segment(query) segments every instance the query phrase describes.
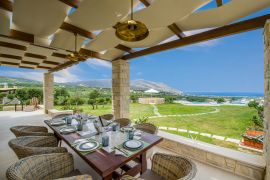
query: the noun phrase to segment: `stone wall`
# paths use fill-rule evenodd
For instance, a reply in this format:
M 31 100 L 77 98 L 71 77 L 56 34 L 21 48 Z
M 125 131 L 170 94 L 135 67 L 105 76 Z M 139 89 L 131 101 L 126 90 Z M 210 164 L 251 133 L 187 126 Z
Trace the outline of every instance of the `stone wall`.
M 150 97 L 148 98 L 139 98 L 139 103 L 144 104 L 162 104 L 166 101 L 165 100 L 164 98 L 160 98 Z
M 238 175 L 254 180 L 261 180 L 264 178 L 265 170 L 265 165 L 263 157 L 258 156 L 244 153 L 213 145 L 201 142 L 196 141 L 175 135 L 174 135 L 160 131 L 159 135 L 165 139 L 157 145 L 162 147 L 178 154 L 200 162 L 206 164 L 228 171 L 234 174 Z
M 54 105 L 54 75 L 50 73 L 44 73 L 43 90 L 43 97 L 44 107 L 44 111 L 47 115 L 49 109 L 53 109 Z
M 129 106 L 130 100 L 129 102 L 130 90 L 130 68 L 129 63 L 128 61 L 119 59 L 112 62 L 112 95 L 113 113 L 116 119 L 119 118 L 129 118 Z
M 264 154 L 266 161 L 266 174 L 265 179 L 270 179 L 270 141 L 269 143 L 270 137 L 269 129 L 270 119 L 270 66 L 269 68 L 270 64 L 270 21 L 269 19 L 266 23 L 264 30 L 264 82 L 265 84 L 264 89 L 265 93 L 264 104 L 264 124 L 265 130 L 264 149 Z

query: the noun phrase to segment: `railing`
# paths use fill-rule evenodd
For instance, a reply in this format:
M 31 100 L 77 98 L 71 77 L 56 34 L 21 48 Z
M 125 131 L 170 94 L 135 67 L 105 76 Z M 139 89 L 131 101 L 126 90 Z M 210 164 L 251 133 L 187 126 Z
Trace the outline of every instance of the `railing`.
M 265 161 L 263 157 L 258 155 L 249 154 L 234 150 L 194 140 L 168 133 L 167 132 L 159 131 L 159 135 L 165 139 L 157 146 L 167 149 L 176 153 L 206 164 L 211 165 L 216 167 L 247 178 L 256 180 L 264 178 L 265 168 Z

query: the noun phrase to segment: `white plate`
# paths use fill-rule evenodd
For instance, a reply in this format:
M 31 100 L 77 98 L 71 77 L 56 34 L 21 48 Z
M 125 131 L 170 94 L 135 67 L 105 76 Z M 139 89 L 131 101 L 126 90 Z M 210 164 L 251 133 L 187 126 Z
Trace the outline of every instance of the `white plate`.
M 125 142 L 124 142 L 123 146 L 127 148 L 134 149 L 138 149 L 142 147 L 143 145 L 144 144 L 140 141 L 136 140 L 129 140 Z
M 99 142 L 92 140 L 91 141 L 83 142 L 79 143 L 76 147 L 77 150 L 85 152 L 83 151 L 91 151 L 97 149 L 99 146 Z
M 59 129 L 60 133 L 64 134 L 68 134 L 71 133 L 76 132 L 76 128 L 74 127 L 63 127 L 65 128 L 61 128 L 60 131 Z

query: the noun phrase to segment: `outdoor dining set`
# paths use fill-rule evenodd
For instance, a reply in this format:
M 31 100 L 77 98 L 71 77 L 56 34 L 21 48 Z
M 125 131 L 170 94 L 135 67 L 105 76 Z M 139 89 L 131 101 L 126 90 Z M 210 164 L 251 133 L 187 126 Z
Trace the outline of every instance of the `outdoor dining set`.
M 9 141 L 9 145 L 17 156 L 19 160 L 12 165 L 7 170 L 6 175 L 8 180 L 29 179 L 63 179 L 67 180 L 80 179 L 86 180 L 95 179 L 90 174 L 83 174 L 75 168 L 73 155 L 69 153 L 67 148 L 62 146 L 63 141 L 70 150 L 72 150 L 78 155 L 103 179 L 120 179 L 124 180 L 137 179 L 167 179 L 171 180 L 182 179 L 192 179 L 196 174 L 196 166 L 191 160 L 179 156 L 160 153 L 153 154 L 153 147 L 162 141 L 162 137 L 157 135 L 158 129 L 156 126 L 150 123 L 142 123 L 131 126 L 131 120 L 126 118 L 114 119 L 113 114 L 108 114 L 100 116 L 94 116 L 83 114 L 75 115 L 60 115 L 43 122 L 53 131 L 49 132 L 46 126 L 15 126 L 10 128 L 16 138 Z M 147 170 L 147 158 L 152 160 L 151 170 Z

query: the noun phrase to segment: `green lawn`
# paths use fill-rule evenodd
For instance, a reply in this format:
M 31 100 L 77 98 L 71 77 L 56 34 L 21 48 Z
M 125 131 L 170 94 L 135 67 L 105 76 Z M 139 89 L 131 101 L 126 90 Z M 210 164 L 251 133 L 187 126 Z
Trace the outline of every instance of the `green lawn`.
M 131 103 L 133 104 L 130 104 L 130 117 L 132 120 L 138 118 L 142 116 L 154 116 L 153 111 L 153 109 L 151 105 L 147 105 L 135 103 Z M 98 108 L 93 110 L 91 105 L 84 105 L 78 106 L 78 109 L 83 109 L 83 112 L 86 113 L 99 116 L 100 115 L 110 113 L 112 113 L 112 106 L 108 104 L 109 105 L 103 105 L 105 106 L 99 105 Z M 61 109 L 61 106 L 56 106 L 56 109 Z
M 180 128 L 202 132 L 219 135 L 227 137 L 236 138 L 240 139 L 242 134 L 246 129 L 248 127 L 252 125 L 252 121 L 251 120 L 252 116 L 256 114 L 255 110 L 248 107 L 242 106 L 221 106 L 217 108 L 221 111 L 217 113 L 197 116 L 173 117 L 167 117 L 151 119 L 149 120 L 159 126 L 174 127 Z M 186 106 L 185 108 L 192 107 L 190 106 Z
M 163 115 L 168 115 L 185 114 L 190 114 L 197 113 L 210 112 L 215 110 L 215 107 L 203 106 L 187 106 L 180 104 L 159 104 L 161 105 L 157 105 L 158 109 L 159 109 L 159 113 Z

